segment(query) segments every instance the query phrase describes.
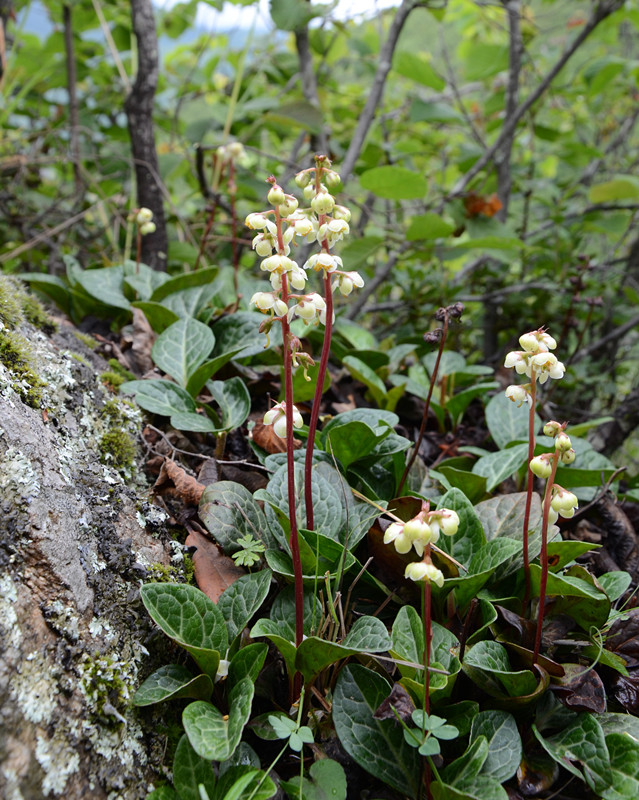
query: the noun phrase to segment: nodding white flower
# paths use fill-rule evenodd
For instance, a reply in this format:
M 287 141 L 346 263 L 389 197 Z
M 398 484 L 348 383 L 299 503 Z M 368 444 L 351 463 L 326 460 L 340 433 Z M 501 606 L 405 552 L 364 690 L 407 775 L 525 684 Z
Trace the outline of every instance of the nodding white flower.
M 393 522 L 386 530 L 384 536 L 384 543 L 386 544 L 393 543 L 397 552 L 401 554 L 406 554 L 411 550 L 413 543 L 410 537 L 404 533 L 404 524 L 399 522 Z
M 548 523 L 549 525 L 553 525 L 557 522 L 559 514 L 551 507 L 549 510 L 548 517 Z
M 282 402 L 277 404 L 265 413 L 263 421 L 265 425 L 273 425 L 273 431 L 279 438 L 286 439 L 286 425 L 287 411 L 286 404 Z M 298 409 L 292 405 L 292 413 L 293 427 L 300 428 L 303 426 L 303 419 Z
M 538 477 L 538 478 L 545 479 L 549 478 L 552 472 L 552 468 L 549 457 L 549 454 L 544 454 L 534 457 L 529 463 L 529 467 L 532 473 Z
M 504 366 L 511 369 L 513 366 L 518 374 L 523 374 L 527 369 L 527 362 L 525 358 L 525 354 L 520 351 L 511 351 L 505 356 Z
M 277 316 L 282 316 L 286 314 L 288 310 L 286 303 L 280 299 L 276 297 L 274 293 L 262 292 L 257 292 L 251 297 L 250 304 L 255 304 L 260 310 L 264 312 L 272 310 Z
M 214 682 L 216 683 L 228 676 L 230 661 L 225 659 L 220 659 L 216 673 L 215 680 Z
M 306 285 L 307 275 L 305 271 L 295 265 L 296 268 L 289 274 L 291 287 L 299 291 L 303 291 Z
M 294 270 L 298 267 L 296 263 L 285 255 L 276 254 L 267 258 L 261 263 L 260 267 L 263 271 L 276 272 L 280 275 L 285 272 L 289 272 Z
M 525 401 L 529 406 L 532 405 L 532 398 L 525 385 L 511 385 L 506 388 L 505 393 L 506 397 L 518 405 L 516 406 L 520 408 Z
M 268 257 L 272 255 L 274 248 L 275 250 L 276 243 L 271 233 L 261 233 L 254 237 L 252 244 L 253 249 L 262 257 Z
M 313 293 L 301 299 L 301 300 L 289 310 L 288 315 L 289 323 L 294 316 L 298 316 L 308 322 L 317 321 L 320 312 L 326 308 L 325 300 L 317 293 Z
M 276 272 L 271 272 L 269 279 L 271 283 L 273 290 L 277 292 L 281 291 L 282 287 L 282 281 L 281 276 Z
M 426 545 L 436 543 L 439 537 L 439 532 L 435 530 L 426 522 L 418 518 L 415 518 L 405 523 L 404 528 L 404 532 L 412 541 L 418 553 L 421 555 Z
M 560 461 L 564 464 L 570 464 L 574 462 L 576 457 L 576 453 L 574 449 L 570 449 L 560 453 Z
M 150 222 L 153 218 L 153 212 L 149 208 L 143 207 L 139 209 L 135 218 L 138 225 L 144 225 L 144 223 Z
M 317 271 L 323 270 L 325 274 L 331 274 L 344 265 L 341 258 L 325 252 L 322 252 L 317 254 L 312 255 L 305 264 L 305 268 Z
M 313 231 L 313 223 L 309 218 L 304 216 L 299 218 L 289 217 L 289 221 L 295 224 L 288 230 L 293 230 L 295 235 L 306 236 Z
M 564 364 L 558 360 L 554 354 L 547 352 L 542 352 L 531 357 L 529 370 L 526 374 L 531 375 L 531 367 L 534 368 L 536 377 L 538 377 L 540 384 L 544 384 L 549 378 L 560 379 L 564 376 L 565 370 Z
M 429 523 L 432 530 L 437 532 L 438 537 L 440 532 L 447 536 L 454 536 L 458 531 L 460 523 L 460 519 L 456 511 L 450 509 L 442 508 L 429 514 Z
M 156 224 L 151 221 L 141 224 L 139 230 L 141 235 L 143 236 L 154 233 L 156 230 Z
M 246 227 L 253 230 L 260 230 L 266 227 L 268 222 L 267 218 L 264 214 L 258 213 L 251 213 L 246 217 L 245 222 Z
M 438 587 L 442 587 L 444 583 L 444 576 L 442 572 L 431 563 L 419 562 L 414 562 L 407 565 L 405 572 L 405 578 L 415 581 L 427 581 L 430 583 L 435 583 Z
M 554 493 L 551 502 L 551 508 L 558 513 L 561 517 L 570 518 L 574 516 L 575 511 L 578 507 L 578 500 L 575 494 L 560 487 L 556 486 L 552 489 Z
M 347 235 L 350 231 L 349 225 L 346 221 L 338 219 L 333 219 L 318 228 L 317 239 L 321 242 L 326 240 L 330 248 L 338 241 L 342 239 L 344 235 Z
M 338 277 L 334 287 L 336 286 L 342 295 L 346 296 L 350 295 L 354 287 L 360 288 L 364 286 L 364 281 L 360 275 L 354 271 L 349 272 L 342 272 Z
M 326 215 L 331 213 L 335 205 L 335 199 L 327 192 L 321 192 L 314 196 L 311 201 L 311 207 L 316 214 L 321 215 Z

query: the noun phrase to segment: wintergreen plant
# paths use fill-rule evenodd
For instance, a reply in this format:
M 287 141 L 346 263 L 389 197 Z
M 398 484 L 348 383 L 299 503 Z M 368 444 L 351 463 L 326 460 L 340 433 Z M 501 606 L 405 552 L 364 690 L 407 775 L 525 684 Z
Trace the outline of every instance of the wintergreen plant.
M 270 317 L 260 325 L 260 330 L 268 334 L 276 320 L 281 324 L 284 356 L 284 400 L 265 413 L 264 424 L 273 425 L 274 434 L 287 441 L 287 483 L 290 514 L 290 546 L 294 570 L 296 593 L 296 645 L 300 646 L 303 635 L 303 603 L 302 570 L 296 513 L 293 444 L 293 430 L 303 425 L 301 414 L 294 404 L 292 370 L 301 367 L 309 381 L 307 369 L 315 364 L 313 358 L 302 350 L 302 343 L 291 331 L 291 324 L 296 316 L 308 324 L 323 324 L 325 331 L 307 439 L 304 478 L 304 489 L 308 529 L 313 530 L 314 524 L 311 469 L 313 461 L 313 451 L 322 393 L 328 362 L 334 317 L 333 292 L 337 290 L 344 296 L 350 295 L 354 287 L 364 285 L 358 273 L 344 271 L 342 260 L 330 251 L 349 231 L 350 210 L 336 203 L 329 189 L 336 189 L 340 183 L 339 175 L 331 169 L 328 157 L 316 156 L 316 165 L 296 175 L 297 186 L 302 188 L 309 207 L 300 209 L 298 201 L 293 195 L 285 193 L 273 177 L 269 178 L 271 185 L 267 197 L 272 209 L 248 214 L 246 226 L 257 232 L 252 246 L 263 259 L 260 268 L 269 274 L 272 292 L 255 292 L 250 302 Z M 295 237 L 320 244 L 320 252 L 311 255 L 302 268 L 290 256 Z M 309 270 L 321 273 L 324 295 L 306 290 Z
M 128 221 L 136 224 L 136 273 L 139 272 L 139 268 L 141 261 L 141 247 L 142 237 L 156 232 L 156 225 L 153 221 L 153 213 L 149 208 L 143 207 L 138 209 L 134 209 L 128 216 Z
M 508 398 L 520 406 L 525 402 L 529 407 L 528 454 L 527 494 L 523 525 L 523 553 L 525 580 L 524 610 L 527 606 L 530 598 L 529 529 L 529 525 L 533 486 L 533 473 L 530 466 L 533 459 L 536 441 L 535 432 L 535 412 L 537 396 L 537 381 L 543 385 L 549 378 L 560 379 L 564 376 L 565 367 L 550 350 L 556 349 L 557 344 L 554 338 L 547 333 L 544 327 L 522 335 L 518 340 L 523 350 L 510 352 L 505 356 L 504 367 L 515 368 L 516 374 L 524 374 L 530 378 L 530 382 L 526 384 L 508 386 L 505 393 Z

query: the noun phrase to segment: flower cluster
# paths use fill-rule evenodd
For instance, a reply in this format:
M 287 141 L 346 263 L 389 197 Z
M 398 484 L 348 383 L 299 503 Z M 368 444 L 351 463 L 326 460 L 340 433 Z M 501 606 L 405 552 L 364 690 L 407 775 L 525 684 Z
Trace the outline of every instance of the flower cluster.
M 557 379 L 562 378 L 565 372 L 565 367 L 550 350 L 554 350 L 556 346 L 556 340 L 541 328 L 522 335 L 519 340 L 522 350 L 509 352 L 506 356 L 504 366 L 508 368 L 514 368 L 518 374 L 526 374 L 531 380 L 531 384 L 517 385 L 512 385 L 506 388 L 506 396 L 520 406 L 525 402 L 532 405 L 531 385 L 533 380 L 543 384 L 550 378 Z
M 246 161 L 246 152 L 243 145 L 239 142 L 232 142 L 226 145 L 219 146 L 216 151 L 216 156 L 218 160 L 223 165 L 241 163 Z
M 156 226 L 153 221 L 153 213 L 149 208 L 143 207 L 133 211 L 128 215 L 128 220 L 137 223 L 139 234 L 143 236 L 154 233 L 156 230 Z
M 553 463 L 572 464 L 575 459 L 575 453 L 570 438 L 564 431 L 565 425 L 552 421 L 543 426 L 544 435 L 554 438 L 555 453 L 545 453 L 535 457 L 530 462 L 530 469 L 538 478 L 547 479 L 553 475 Z M 571 518 L 578 506 L 578 501 L 576 495 L 553 483 L 551 490 L 552 499 L 550 504 L 549 523 L 554 524 L 560 516 L 564 518 Z
M 384 536 L 384 544 L 393 543 L 397 552 L 404 555 L 414 548 L 418 555 L 423 556 L 423 562 L 415 562 L 407 565 L 405 573 L 406 578 L 416 581 L 426 580 L 439 586 L 443 585 L 444 578 L 443 573 L 433 565 L 430 556 L 430 545 L 436 544 L 441 534 L 451 536 L 457 533 L 460 522 L 459 517 L 455 511 L 443 508 L 430 512 L 428 503 L 423 503 L 421 512 L 407 522 L 395 521 L 387 529 Z

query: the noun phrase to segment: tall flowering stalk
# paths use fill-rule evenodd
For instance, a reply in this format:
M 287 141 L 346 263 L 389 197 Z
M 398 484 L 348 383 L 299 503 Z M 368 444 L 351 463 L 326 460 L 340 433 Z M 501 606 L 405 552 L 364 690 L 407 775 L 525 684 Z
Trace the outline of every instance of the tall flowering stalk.
M 545 607 L 546 591 L 549 568 L 547 548 L 548 528 L 557 521 L 558 517 L 572 518 L 578 505 L 577 496 L 555 483 L 556 472 L 559 463 L 569 464 L 574 462 L 575 454 L 570 438 L 564 431 L 566 425 L 551 421 L 544 426 L 544 434 L 554 438 L 555 450 L 551 453 L 545 453 L 532 459 L 529 464 L 530 469 L 535 476 L 547 480 L 544 496 L 542 519 L 542 538 L 540 559 L 541 565 L 539 605 L 533 656 L 533 663 L 537 663 L 539 656 Z
M 530 598 L 529 529 L 529 525 L 533 487 L 533 473 L 530 466 L 533 459 L 536 442 L 535 428 L 536 387 L 537 381 L 543 385 L 549 378 L 560 379 L 564 375 L 565 367 L 550 351 L 556 348 L 556 341 L 542 328 L 522 335 L 519 340 L 522 350 L 509 352 L 505 358 L 504 367 L 514 368 L 518 374 L 526 374 L 530 379 L 530 383 L 526 384 L 508 386 L 505 395 L 520 407 L 525 402 L 529 407 L 528 461 L 529 465 L 527 477 L 527 491 L 523 525 L 523 552 L 525 583 L 525 590 L 523 604 L 524 610 L 528 605 Z
M 280 322 L 283 338 L 284 368 L 284 402 L 278 403 L 265 414 L 264 423 L 272 425 L 275 435 L 286 439 L 288 496 L 291 529 L 290 545 L 295 577 L 296 645 L 301 643 L 303 636 L 303 591 L 298 529 L 297 524 L 293 441 L 295 427 L 302 427 L 303 420 L 293 401 L 293 369 L 300 367 L 306 372 L 315 363 L 309 354 L 303 352 L 300 340 L 292 334 L 290 324 L 296 316 L 308 324 L 322 324 L 326 327 L 307 445 L 305 473 L 305 495 L 308 527 L 313 528 L 313 511 L 311 477 L 312 456 L 323 384 L 327 367 L 333 319 L 332 293 L 336 288 L 346 297 L 355 286 L 364 285 L 358 273 L 342 271 L 342 260 L 329 251 L 349 230 L 350 211 L 342 206 L 337 206 L 326 185 L 338 186 L 340 177 L 330 169 L 330 163 L 325 156 L 317 156 L 316 167 L 298 174 L 296 181 L 310 202 L 310 208 L 299 209 L 297 198 L 283 191 L 272 176 L 268 199 L 273 208 L 248 215 L 245 225 L 258 232 L 253 241 L 253 247 L 262 258 L 261 269 L 269 273 L 272 292 L 255 292 L 250 302 L 268 316 L 259 329 L 267 334 L 275 322 Z M 303 237 L 309 242 L 320 242 L 320 253 L 311 256 L 302 268 L 289 257 L 296 237 Z M 325 295 L 305 291 L 309 270 L 322 273 Z

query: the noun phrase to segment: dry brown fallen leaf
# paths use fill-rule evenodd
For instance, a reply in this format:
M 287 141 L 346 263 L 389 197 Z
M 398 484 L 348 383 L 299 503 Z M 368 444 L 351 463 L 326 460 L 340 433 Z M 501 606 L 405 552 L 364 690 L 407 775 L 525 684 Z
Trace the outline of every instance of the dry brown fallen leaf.
M 253 440 L 257 445 L 270 454 L 281 453 L 286 452 L 286 440 L 279 437 L 274 433 L 272 425 L 266 425 L 258 420 L 255 424 L 251 432 L 251 436 Z M 301 440 L 294 439 L 294 449 L 299 449 L 302 445 Z
M 129 360 L 132 364 L 136 373 L 143 374 L 154 368 L 154 364 L 151 354 L 152 347 L 156 338 L 157 338 L 146 317 L 140 309 L 134 308 L 132 310 L 133 316 L 132 325 L 129 333 L 123 336 L 123 340 L 127 347 L 122 349 L 128 349 Z
M 196 549 L 192 557 L 197 585 L 213 602 L 217 602 L 223 591 L 246 573 L 229 557 L 224 555 L 219 546 L 206 537 L 191 525 L 187 525 L 189 534 L 185 542 L 186 547 L 195 547 Z
M 159 475 L 153 487 L 153 491 L 156 495 L 177 497 L 181 499 L 186 503 L 194 505 L 198 505 L 205 487 L 201 484 L 193 477 L 188 474 L 172 460 L 166 459 L 162 465 Z

